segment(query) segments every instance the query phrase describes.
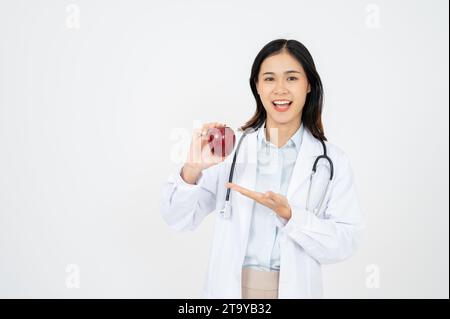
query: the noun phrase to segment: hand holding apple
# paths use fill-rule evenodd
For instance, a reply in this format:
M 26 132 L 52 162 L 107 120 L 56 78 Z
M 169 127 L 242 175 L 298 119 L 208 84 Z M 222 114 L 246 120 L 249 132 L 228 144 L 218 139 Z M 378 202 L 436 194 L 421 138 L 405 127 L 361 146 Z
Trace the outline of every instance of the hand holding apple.
M 212 154 L 218 156 L 225 157 L 232 153 L 235 145 L 236 138 L 233 130 L 229 127 L 223 126 L 225 127 L 214 128 L 210 128 L 207 133 L 208 139 L 208 143 L 210 147 Z
M 191 184 L 195 184 L 202 170 L 217 164 L 225 160 L 226 156 L 232 152 L 235 140 L 234 133 L 230 128 L 225 129 L 225 125 L 217 122 L 204 124 L 201 129 L 195 129 L 192 138 L 189 152 L 181 173 L 182 178 L 187 182 Z

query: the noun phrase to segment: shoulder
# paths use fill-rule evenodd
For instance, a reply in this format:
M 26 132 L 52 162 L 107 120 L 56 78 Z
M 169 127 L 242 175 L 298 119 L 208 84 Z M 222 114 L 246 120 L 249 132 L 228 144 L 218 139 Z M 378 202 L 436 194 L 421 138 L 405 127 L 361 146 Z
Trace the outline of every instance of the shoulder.
M 258 131 L 247 131 L 244 135 L 244 132 L 240 130 L 235 133 L 236 140 L 235 141 L 235 146 L 233 152 L 236 150 L 237 145 L 241 142 L 243 143 L 241 144 L 248 144 L 250 140 L 255 140 L 256 142 L 258 135 Z M 243 147 L 244 147 L 244 145 L 240 146 Z
M 347 159 L 347 156 L 343 149 L 331 142 L 327 141 L 323 141 L 324 145 L 325 144 L 327 156 L 334 161 L 333 162 Z M 304 132 L 303 139 L 305 141 L 313 145 L 312 153 L 319 155 L 323 155 L 324 151 L 322 143 L 322 141 L 313 135 L 310 130 L 306 128 Z
M 343 149 L 335 144 L 327 141 L 324 141 L 327 149 L 327 154 L 331 157 L 338 159 L 343 159 L 347 158 L 347 155 Z
M 352 171 L 350 159 L 346 152 L 342 148 L 331 142 L 325 141 L 325 144 L 327 148 L 327 154 L 333 162 L 333 167 L 334 165 L 335 172 L 338 176 L 342 175 L 352 176 Z
M 246 131 L 245 135 L 248 136 L 253 136 L 251 135 L 257 136 L 257 132 L 260 130 L 256 130 L 250 129 Z M 244 131 L 243 131 L 240 129 L 235 132 L 236 137 L 240 137 L 244 135 Z

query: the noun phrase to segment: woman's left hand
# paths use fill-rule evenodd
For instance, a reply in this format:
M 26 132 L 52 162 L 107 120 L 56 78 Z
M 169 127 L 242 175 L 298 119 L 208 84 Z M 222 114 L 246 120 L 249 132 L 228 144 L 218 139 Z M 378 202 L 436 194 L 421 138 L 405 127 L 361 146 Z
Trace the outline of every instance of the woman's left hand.
M 233 183 L 227 183 L 225 186 L 242 194 L 271 209 L 281 217 L 287 220 L 291 219 L 291 210 L 290 206 L 286 197 L 280 194 L 270 191 L 263 193 L 250 190 Z

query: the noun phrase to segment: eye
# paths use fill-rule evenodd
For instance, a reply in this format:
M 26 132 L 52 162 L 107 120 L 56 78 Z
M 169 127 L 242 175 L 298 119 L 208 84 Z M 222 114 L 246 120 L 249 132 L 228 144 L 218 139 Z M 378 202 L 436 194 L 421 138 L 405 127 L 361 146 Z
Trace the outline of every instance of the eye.
M 273 77 L 267 77 L 269 78 L 265 78 L 264 81 L 272 81 L 273 79 Z
M 288 77 L 288 80 L 292 79 L 293 80 L 297 80 L 298 78 L 293 76 L 292 77 Z

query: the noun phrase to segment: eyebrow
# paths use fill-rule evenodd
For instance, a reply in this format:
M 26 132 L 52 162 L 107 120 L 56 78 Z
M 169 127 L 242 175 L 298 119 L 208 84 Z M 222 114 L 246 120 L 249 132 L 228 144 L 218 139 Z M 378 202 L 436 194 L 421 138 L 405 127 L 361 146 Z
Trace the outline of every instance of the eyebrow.
M 287 70 L 289 71 L 285 71 L 284 74 L 293 73 L 297 73 L 302 74 L 301 72 L 294 70 Z M 261 75 L 271 74 L 273 75 L 276 73 L 272 72 L 266 72 Z

